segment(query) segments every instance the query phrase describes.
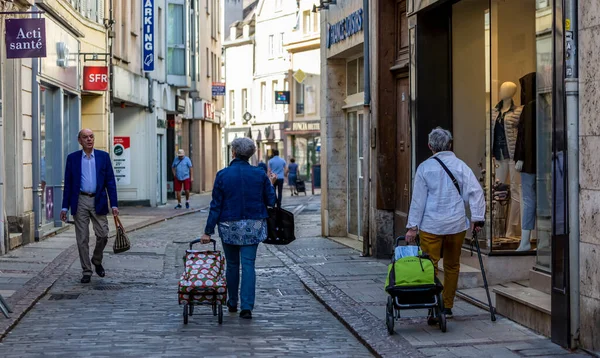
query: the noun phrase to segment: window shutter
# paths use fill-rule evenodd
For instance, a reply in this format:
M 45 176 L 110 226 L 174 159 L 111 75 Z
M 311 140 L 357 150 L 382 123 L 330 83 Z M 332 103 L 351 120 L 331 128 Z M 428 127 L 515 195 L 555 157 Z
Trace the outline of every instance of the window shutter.
M 90 0 L 80 0 L 80 12 L 84 17 L 88 17 L 89 19 L 88 7 L 89 9 L 88 2 Z

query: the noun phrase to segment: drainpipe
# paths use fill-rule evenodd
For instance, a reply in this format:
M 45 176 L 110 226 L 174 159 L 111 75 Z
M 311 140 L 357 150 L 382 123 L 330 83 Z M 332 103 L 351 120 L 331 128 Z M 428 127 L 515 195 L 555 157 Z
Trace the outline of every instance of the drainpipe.
M 8 234 L 6 234 L 7 237 L 5 238 L 5 231 L 6 219 L 4 207 L 4 158 L 5 152 L 4 143 L 3 106 L 3 94 L 2 77 L 2 73 L 3 65 L 1 57 L 0 60 L 0 256 L 8 251 Z
M 364 61 L 364 111 L 367 124 L 363 126 L 365 134 L 363 133 L 365 139 L 363 143 L 364 162 L 363 175 L 363 223 L 362 227 L 363 245 L 363 256 L 370 256 L 372 245 L 370 241 L 370 206 L 371 168 L 371 149 L 375 143 L 370 143 L 371 139 L 371 114 L 370 107 L 371 101 L 370 70 L 370 55 L 369 0 L 363 0 L 363 31 L 364 39 L 363 43 Z
M 580 316 L 580 277 L 579 273 L 580 261 L 580 241 L 579 193 L 579 90 L 578 86 L 577 29 L 578 20 L 577 13 L 577 0 L 565 0 L 565 23 L 570 22 L 570 29 L 565 27 L 565 77 L 566 105 L 567 139 L 568 186 L 569 230 L 569 281 L 571 341 L 571 347 L 576 347 L 579 340 Z
M 45 212 L 41 205 L 41 200 L 43 193 L 41 177 L 41 153 L 40 142 L 41 138 L 40 117 L 40 107 L 39 102 L 40 94 L 40 90 L 37 77 L 39 70 L 39 59 L 35 58 L 32 61 L 32 124 L 32 169 L 33 191 L 34 225 L 34 233 L 35 241 L 40 241 L 40 229 L 42 220 L 42 216 Z M 38 14 L 31 17 L 37 18 L 41 16 Z M 33 7 L 33 11 L 37 11 L 37 7 Z

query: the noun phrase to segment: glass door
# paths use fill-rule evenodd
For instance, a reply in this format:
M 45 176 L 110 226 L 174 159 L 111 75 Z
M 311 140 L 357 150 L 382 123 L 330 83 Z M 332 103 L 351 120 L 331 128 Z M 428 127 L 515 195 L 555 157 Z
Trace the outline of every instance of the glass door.
M 362 215 L 362 205 L 363 181 L 362 168 L 363 154 L 362 143 L 363 113 L 355 112 L 347 112 L 347 136 L 348 150 L 347 154 L 348 166 L 347 196 L 348 204 L 348 236 L 362 241 L 361 223 Z

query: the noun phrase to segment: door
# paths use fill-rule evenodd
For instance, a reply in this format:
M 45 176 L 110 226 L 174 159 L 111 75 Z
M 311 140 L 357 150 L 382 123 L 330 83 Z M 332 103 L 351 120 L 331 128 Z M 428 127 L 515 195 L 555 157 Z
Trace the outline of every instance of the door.
M 164 169 L 165 171 L 163 160 L 163 135 L 159 134 L 157 137 L 157 180 L 156 201 L 157 205 L 163 204 L 163 183 Z
M 362 241 L 362 204 L 363 182 L 362 164 L 363 158 L 363 140 L 362 135 L 364 114 L 361 112 L 353 111 L 347 113 L 347 147 L 348 151 L 347 155 L 348 161 L 348 188 L 347 192 L 348 208 L 348 236 Z
M 396 86 L 397 106 L 397 132 L 396 136 L 397 140 L 396 151 L 396 179 L 394 225 L 395 227 L 394 232 L 396 236 L 404 235 L 410 203 L 411 177 L 411 165 L 410 160 L 411 156 L 410 141 L 409 108 L 409 81 L 408 77 L 397 78 Z

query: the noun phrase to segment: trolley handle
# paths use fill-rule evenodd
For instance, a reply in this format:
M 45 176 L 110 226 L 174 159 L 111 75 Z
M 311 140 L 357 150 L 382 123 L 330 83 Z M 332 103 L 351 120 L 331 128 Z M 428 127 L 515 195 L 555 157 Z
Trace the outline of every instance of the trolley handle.
M 401 240 L 405 240 L 405 236 L 399 236 L 396 238 L 395 247 L 399 246 Z M 420 239 L 418 233 L 415 239 L 416 246 L 420 246 Z
M 189 243 L 190 250 L 192 249 L 193 245 L 201 242 L 201 238 L 197 238 Z M 213 245 L 213 250 L 216 251 L 216 240 L 212 239 L 210 239 L 210 241 Z

